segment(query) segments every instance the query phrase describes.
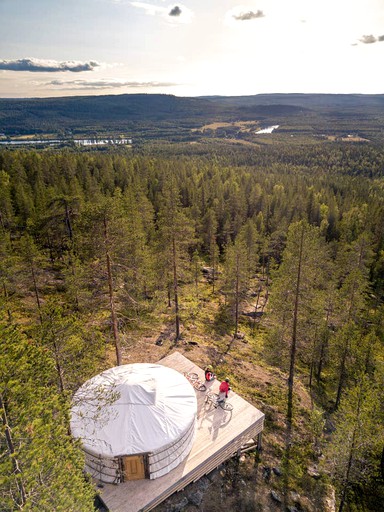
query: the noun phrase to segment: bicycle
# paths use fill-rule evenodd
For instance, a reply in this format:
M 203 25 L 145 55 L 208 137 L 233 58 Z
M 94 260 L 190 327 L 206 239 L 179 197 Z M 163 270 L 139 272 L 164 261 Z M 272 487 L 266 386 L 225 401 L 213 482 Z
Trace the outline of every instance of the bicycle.
M 212 392 L 208 392 L 206 395 L 205 399 L 205 403 L 208 403 L 214 406 L 215 408 L 219 407 L 227 411 L 232 411 L 233 409 L 233 405 L 225 401 L 225 399 L 220 400 L 218 394 Z
M 193 372 L 185 372 L 184 375 L 196 390 L 203 392 L 207 390 L 206 386 L 199 378 L 197 373 Z

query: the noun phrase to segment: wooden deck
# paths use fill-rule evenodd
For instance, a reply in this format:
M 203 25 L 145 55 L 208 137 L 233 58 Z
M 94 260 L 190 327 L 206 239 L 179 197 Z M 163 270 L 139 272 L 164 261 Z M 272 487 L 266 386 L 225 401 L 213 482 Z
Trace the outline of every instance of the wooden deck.
M 129 481 L 116 485 L 106 483 L 101 491 L 101 499 L 111 512 L 147 512 L 159 504 L 175 492 L 180 490 L 210 472 L 238 451 L 241 446 L 251 439 L 256 438 L 263 428 L 264 414 L 235 393 L 231 391 L 228 400 L 233 406 L 233 411 L 229 412 L 204 403 L 205 392 L 196 391 L 198 406 L 198 414 L 195 440 L 191 452 L 181 464 L 166 475 L 154 480 L 143 480 Z M 204 371 L 177 351 L 160 360 L 159 364 L 172 368 L 182 373 L 192 371 L 198 373 L 199 377 L 204 381 Z M 214 381 L 207 386 L 218 393 L 219 382 Z

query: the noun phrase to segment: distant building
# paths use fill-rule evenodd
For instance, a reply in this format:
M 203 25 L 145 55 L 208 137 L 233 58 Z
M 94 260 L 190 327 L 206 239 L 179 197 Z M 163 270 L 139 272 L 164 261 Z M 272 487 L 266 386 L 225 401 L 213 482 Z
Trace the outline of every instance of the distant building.
M 81 146 L 106 146 L 111 145 L 109 146 L 122 145 L 132 145 L 132 139 L 124 138 L 119 138 L 115 139 L 111 138 L 89 138 L 87 139 L 74 139 L 75 144 Z

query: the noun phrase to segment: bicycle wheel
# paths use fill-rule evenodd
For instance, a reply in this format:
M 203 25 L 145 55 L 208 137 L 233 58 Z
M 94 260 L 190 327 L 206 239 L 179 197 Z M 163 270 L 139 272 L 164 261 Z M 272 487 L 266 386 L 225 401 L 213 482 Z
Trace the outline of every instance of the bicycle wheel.
M 203 392 L 207 390 L 206 385 L 200 381 L 196 381 L 194 384 L 195 389 L 197 389 L 199 391 Z
M 224 410 L 228 411 L 232 411 L 233 409 L 233 405 L 229 403 L 225 402 L 219 402 L 219 406 Z
M 207 391 L 209 392 L 205 395 L 205 400 L 210 406 L 212 405 L 216 408 L 218 405 L 219 395 L 216 394 L 211 391 Z
M 184 374 L 187 379 L 192 383 L 196 382 L 198 379 L 198 374 L 193 372 L 185 372 Z
M 216 408 L 217 406 L 218 395 L 212 392 L 208 391 L 205 398 L 205 403 L 213 404 Z

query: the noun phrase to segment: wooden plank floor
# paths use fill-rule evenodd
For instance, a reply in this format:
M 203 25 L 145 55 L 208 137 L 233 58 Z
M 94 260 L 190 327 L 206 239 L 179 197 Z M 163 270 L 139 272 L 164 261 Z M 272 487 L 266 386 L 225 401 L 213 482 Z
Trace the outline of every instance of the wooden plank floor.
M 258 435 L 263 430 L 264 414 L 235 393 L 231 391 L 228 400 L 234 406 L 233 411 L 229 412 L 219 408 L 215 408 L 204 403 L 205 392 L 196 391 L 198 402 L 198 414 L 195 440 L 191 451 L 187 458 L 176 468 L 164 476 L 154 480 L 142 480 L 125 482 L 117 485 L 105 484 L 101 492 L 101 498 L 111 512 L 146 512 L 153 508 L 175 492 L 182 489 L 190 483 L 197 480 L 214 469 L 231 456 L 246 442 Z M 159 361 L 159 364 L 172 368 L 182 373 L 192 371 L 198 373 L 199 377 L 204 381 L 204 371 L 177 351 Z M 207 386 L 218 393 L 219 382 L 214 381 Z

